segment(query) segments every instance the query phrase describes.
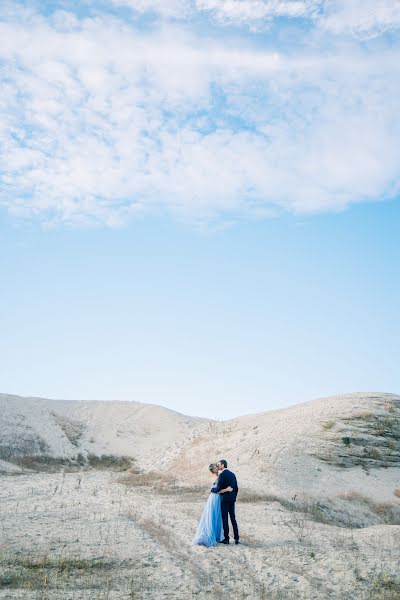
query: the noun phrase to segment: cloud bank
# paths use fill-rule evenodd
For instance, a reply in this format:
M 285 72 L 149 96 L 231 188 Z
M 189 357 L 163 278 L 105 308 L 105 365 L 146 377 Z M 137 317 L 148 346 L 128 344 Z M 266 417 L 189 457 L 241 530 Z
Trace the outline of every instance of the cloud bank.
M 60 10 L 44 16 L 32 7 L 2 9 L 0 27 L 0 61 L 2 93 L 0 99 L 0 203 L 13 215 L 37 218 L 44 223 L 119 225 L 142 213 L 169 214 L 193 221 L 272 215 L 285 211 L 298 214 L 340 210 L 354 203 L 390 198 L 399 192 L 399 123 L 397 106 L 400 89 L 397 46 L 381 33 L 399 25 L 398 4 L 362 2 L 367 11 L 360 19 L 360 1 L 331 1 L 328 6 L 314 0 L 308 2 L 183 0 L 160 1 L 114 0 L 114 5 L 126 5 L 137 15 L 156 14 L 151 25 L 102 10 L 101 6 L 83 16 Z M 280 17 L 310 20 L 309 29 L 297 29 L 302 44 L 261 43 L 257 33 L 230 33 L 227 24 L 253 25 Z M 190 23 L 198 12 L 224 24 L 223 35 L 203 35 Z M 379 37 L 366 42 L 362 37 Z

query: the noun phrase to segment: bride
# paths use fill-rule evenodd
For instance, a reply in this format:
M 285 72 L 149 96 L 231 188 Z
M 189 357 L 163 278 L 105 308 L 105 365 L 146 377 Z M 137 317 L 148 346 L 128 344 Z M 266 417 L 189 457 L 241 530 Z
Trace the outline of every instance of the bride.
M 200 519 L 196 534 L 193 540 L 193 544 L 208 546 L 214 546 L 223 539 L 221 505 L 221 498 L 220 494 L 231 491 L 233 490 L 230 486 L 217 493 L 210 492 L 207 502 Z M 212 463 L 209 467 L 210 472 L 214 475 L 215 479 L 214 483 L 211 489 L 215 488 L 217 485 L 219 471 L 216 464 Z

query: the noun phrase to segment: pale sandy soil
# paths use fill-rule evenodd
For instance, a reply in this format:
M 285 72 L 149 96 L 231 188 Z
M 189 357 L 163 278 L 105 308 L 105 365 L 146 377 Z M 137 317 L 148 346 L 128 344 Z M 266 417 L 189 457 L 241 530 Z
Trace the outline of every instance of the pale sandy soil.
M 3 475 L 0 479 L 0 570 L 3 587 L 0 591 L 0 598 L 86 598 L 151 599 L 224 598 L 275 599 L 279 598 L 324 599 L 399 598 L 392 591 L 397 584 L 400 555 L 400 526 L 382 524 L 361 529 L 344 528 L 311 521 L 309 515 L 291 510 L 276 501 L 237 502 L 237 510 L 243 545 L 209 548 L 196 547 L 190 544 L 207 495 L 207 490 L 160 490 L 121 483 L 121 474 L 92 471 L 83 473 L 14 475 Z
M 160 407 L 126 402 L 68 402 L 0 395 L 0 598 L 37 599 L 164 599 L 219 598 L 260 600 L 297 599 L 400 600 L 400 396 L 381 393 L 359 393 L 321 399 L 280 410 L 219 422 L 187 417 Z M 243 545 L 207 549 L 192 546 L 191 542 L 211 484 L 207 464 L 219 458 L 226 458 L 239 478 L 238 518 Z M 133 466 L 127 474 L 90 469 L 90 457 L 104 454 L 113 457 L 129 456 Z M 56 472 L 34 472 L 45 467 Z M 44 461 L 33 465 L 32 458 Z
M 140 467 L 145 468 L 155 460 L 160 463 L 168 456 L 179 453 L 182 445 L 190 443 L 208 424 L 207 420 L 184 415 L 160 406 L 143 404 L 135 402 L 109 401 L 70 401 L 29 398 L 0 394 L 0 459 L 5 458 L 1 453 L 1 447 L 7 447 L 23 454 L 34 454 L 43 453 L 53 456 L 73 457 L 79 452 L 83 453 L 123 455 L 134 457 Z

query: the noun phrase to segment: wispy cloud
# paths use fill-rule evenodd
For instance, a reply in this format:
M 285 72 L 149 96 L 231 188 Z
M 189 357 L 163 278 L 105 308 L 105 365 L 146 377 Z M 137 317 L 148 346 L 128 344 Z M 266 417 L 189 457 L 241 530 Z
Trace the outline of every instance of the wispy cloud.
M 128 7 L 140 13 L 154 13 L 166 18 L 191 19 L 195 13 L 203 13 L 221 23 L 227 24 L 244 25 L 259 28 L 277 18 L 302 19 L 310 21 L 314 26 L 339 34 L 351 34 L 357 37 L 371 37 L 379 35 L 383 32 L 400 27 L 400 3 L 396 0 L 171 0 L 167 1 L 157 0 L 112 0 L 114 5 Z
M 308 17 L 312 15 L 315 9 L 317 2 L 308 0 L 247 0 L 243 1 L 231 0 L 224 0 L 220 2 L 217 0 L 196 0 L 195 5 L 198 11 L 207 11 L 218 21 L 224 23 L 246 24 L 255 26 L 278 17 L 287 17 L 291 18 Z
M 192 3 L 188 0 L 170 0 L 166 1 L 160 0 L 111 0 L 112 4 L 119 6 L 123 6 L 131 8 L 141 13 L 155 13 L 163 17 L 181 18 L 190 17 L 190 12 L 193 8 Z
M 326 7 L 320 21 L 320 25 L 327 30 L 337 34 L 349 34 L 361 39 L 378 36 L 387 31 L 393 30 L 400 27 L 400 3 L 396 0 L 332 0 L 326 3 Z
M 396 48 L 382 44 L 372 52 L 354 40 L 321 42 L 318 33 L 299 53 L 279 46 L 266 49 L 240 38 L 205 38 L 183 23 L 169 22 L 149 30 L 99 10 L 95 16 L 80 17 L 61 11 L 45 16 L 33 11 L 10 10 L 0 25 L 1 85 L 0 109 L 1 163 L 1 203 L 14 214 L 38 217 L 44 222 L 120 224 L 139 212 L 167 212 L 192 220 L 287 211 L 302 213 L 341 209 L 353 203 L 384 198 L 399 192 L 399 161 L 397 103 L 400 90 Z M 271 8 L 302 6 L 310 14 L 318 8 L 316 3 L 247 1 L 239 2 L 197 0 L 197 10 L 228 11 L 240 20 L 247 10 Z M 142 12 L 150 6 L 168 18 L 186 15 L 193 7 L 183 0 L 166 3 L 117 0 Z M 337 31 L 331 14 L 325 14 L 325 27 Z

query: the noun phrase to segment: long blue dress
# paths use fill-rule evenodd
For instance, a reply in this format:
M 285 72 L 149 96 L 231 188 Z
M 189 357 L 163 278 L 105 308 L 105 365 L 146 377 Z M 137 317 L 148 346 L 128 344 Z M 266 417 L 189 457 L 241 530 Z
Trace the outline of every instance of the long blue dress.
M 193 544 L 208 546 L 214 546 L 223 539 L 221 506 L 221 498 L 220 494 L 211 492 L 208 499 L 200 519 L 196 534 L 193 540 Z M 213 484 L 212 488 L 217 487 L 217 481 Z

